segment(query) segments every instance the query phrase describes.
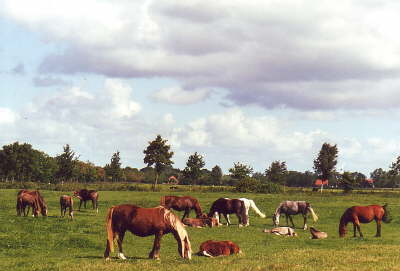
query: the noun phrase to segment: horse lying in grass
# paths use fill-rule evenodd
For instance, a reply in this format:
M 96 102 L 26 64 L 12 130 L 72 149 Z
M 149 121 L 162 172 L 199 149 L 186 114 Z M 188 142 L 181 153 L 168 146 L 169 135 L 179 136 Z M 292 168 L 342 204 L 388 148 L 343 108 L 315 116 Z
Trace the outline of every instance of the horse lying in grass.
M 238 218 L 239 222 L 239 227 L 240 227 L 247 224 L 248 217 L 246 214 L 246 209 L 243 201 L 236 199 L 219 198 L 219 199 L 215 201 L 212 205 L 208 214 L 208 217 L 216 217 L 218 220 L 218 224 L 220 224 L 221 214 L 223 214 L 227 222 L 228 227 L 231 224 L 229 217 L 229 214 L 231 214 L 235 213 Z
M 223 256 L 227 256 L 229 255 L 241 253 L 240 249 L 238 245 L 230 241 L 217 241 L 210 240 L 203 242 L 200 246 L 199 252 L 196 255 L 209 257 Z
M 363 236 L 360 227 L 360 223 L 369 223 L 374 220 L 376 221 L 377 229 L 375 237 L 381 237 L 381 222 L 389 223 L 391 220 L 389 214 L 387 210 L 387 203 L 383 206 L 378 205 L 360 206 L 353 206 L 347 209 L 342 216 L 340 220 L 339 227 L 339 236 L 344 237 L 346 233 L 346 227 L 349 222 L 353 223 L 354 237 L 358 236 L 357 235 L 357 229 L 361 238 Z
M 163 196 L 160 200 L 160 205 L 166 207 L 167 209 L 171 209 L 171 208 L 177 211 L 184 211 L 184 216 L 183 214 L 182 220 L 189 216 L 189 214 L 192 209 L 194 210 L 196 214 L 196 218 L 201 218 L 203 214 L 202 215 L 202 210 L 200 205 L 197 199 L 189 196 Z
M 48 211 L 47 210 L 47 205 L 44 199 L 40 193 L 39 191 L 35 190 L 32 191 L 23 189 L 18 192 L 17 197 L 17 205 L 16 207 L 17 211 L 17 215 L 20 215 L 22 213 L 26 216 L 27 216 L 29 212 L 29 208 L 32 207 L 32 214 L 37 217 L 39 211 L 42 215 L 43 216 L 47 216 Z M 31 197 L 27 196 L 25 195 L 30 195 Z M 35 209 L 34 211 L 33 209 L 34 207 Z M 33 202 L 34 200 L 35 204 Z M 28 203 L 31 202 L 31 204 Z
M 207 217 L 205 218 L 186 218 L 182 220 L 183 224 L 189 226 L 193 227 L 200 228 L 207 226 L 208 226 L 211 228 L 217 226 L 218 226 L 218 220 L 215 218 L 211 217 Z
M 104 258 L 109 259 L 110 252 L 113 252 L 113 242 L 116 237 L 119 250 L 118 257 L 121 259 L 126 259 L 123 253 L 122 244 L 125 233 L 128 229 L 132 234 L 142 237 L 153 235 L 155 236 L 153 248 L 149 254 L 149 258 L 155 259 L 159 259 L 160 255 L 160 245 L 161 239 L 164 234 L 172 233 L 177 241 L 179 255 L 183 258 L 191 259 L 191 246 L 188 235 L 181 221 L 176 215 L 166 208 L 161 206 L 154 208 L 143 208 L 134 205 L 126 204 L 122 205 L 114 206 L 109 209 L 106 220 L 107 238 L 106 248 L 104 254 Z
M 80 211 L 82 203 L 83 201 L 84 205 L 85 210 L 86 208 L 86 201 L 90 200 L 91 202 L 92 200 L 92 208 L 96 210 L 97 214 L 98 212 L 98 199 L 99 195 L 97 191 L 93 190 L 82 189 L 78 191 L 74 191 L 73 195 L 79 199 L 80 199 L 80 202 L 78 211 Z
M 294 237 L 298 236 L 294 229 L 293 229 L 289 227 L 276 227 L 269 230 L 265 229 L 263 231 L 264 233 L 268 233 L 283 236 L 294 236 Z
M 313 227 L 310 227 L 311 239 L 324 239 L 328 237 L 328 234 L 326 232 L 322 232 L 318 230 Z
M 73 200 L 71 196 L 66 195 L 62 195 L 60 198 L 60 205 L 61 217 L 64 217 L 66 212 L 67 208 L 69 209 L 69 216 L 72 220 L 73 218 Z
M 307 216 L 308 212 L 310 212 L 315 223 L 318 219 L 318 217 L 309 203 L 305 201 L 282 201 L 276 209 L 274 214 L 273 217 L 273 225 L 275 226 L 279 226 L 279 220 L 280 216 L 282 213 L 286 215 L 286 222 L 287 226 L 289 226 L 288 219 L 290 219 L 293 228 L 295 228 L 295 226 L 291 216 L 292 215 L 302 214 L 303 218 L 304 218 L 303 229 L 306 230 L 307 228 Z

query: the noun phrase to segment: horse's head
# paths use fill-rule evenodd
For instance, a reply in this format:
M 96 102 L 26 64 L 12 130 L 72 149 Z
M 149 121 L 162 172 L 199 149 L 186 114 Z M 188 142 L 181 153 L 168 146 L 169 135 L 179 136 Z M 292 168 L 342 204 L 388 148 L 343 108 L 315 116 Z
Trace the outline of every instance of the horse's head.
M 41 209 L 41 212 L 42 216 L 47 216 L 48 214 L 47 206 L 43 206 Z
M 339 237 L 344 237 L 347 231 L 346 227 L 344 225 L 340 225 L 339 228 Z

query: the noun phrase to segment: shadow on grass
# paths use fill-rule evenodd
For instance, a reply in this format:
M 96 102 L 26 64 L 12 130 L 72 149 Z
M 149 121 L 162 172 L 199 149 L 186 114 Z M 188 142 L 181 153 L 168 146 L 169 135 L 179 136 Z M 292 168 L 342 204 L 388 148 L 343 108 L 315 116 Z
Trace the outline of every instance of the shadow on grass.
M 126 262 L 140 260 L 145 260 L 154 261 L 154 259 L 151 259 L 147 257 L 141 257 L 135 256 L 125 257 L 127 258 L 126 260 L 122 260 L 115 256 L 116 257 L 111 257 L 111 260 L 108 261 L 115 261 Z M 103 256 L 85 255 L 87 256 L 78 256 L 75 258 L 84 259 L 103 259 L 105 260 Z

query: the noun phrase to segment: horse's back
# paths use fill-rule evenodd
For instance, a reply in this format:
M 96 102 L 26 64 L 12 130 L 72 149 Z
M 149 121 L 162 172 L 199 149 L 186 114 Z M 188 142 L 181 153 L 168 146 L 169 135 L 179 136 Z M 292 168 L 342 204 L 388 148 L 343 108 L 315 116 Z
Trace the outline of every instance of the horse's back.
M 353 217 L 353 218 L 357 217 L 360 222 L 363 223 L 368 223 L 375 219 L 381 219 L 384 214 L 384 210 L 382 206 L 378 205 L 370 205 L 366 206 L 353 206 L 349 208 L 345 211 L 345 215 L 346 214 Z

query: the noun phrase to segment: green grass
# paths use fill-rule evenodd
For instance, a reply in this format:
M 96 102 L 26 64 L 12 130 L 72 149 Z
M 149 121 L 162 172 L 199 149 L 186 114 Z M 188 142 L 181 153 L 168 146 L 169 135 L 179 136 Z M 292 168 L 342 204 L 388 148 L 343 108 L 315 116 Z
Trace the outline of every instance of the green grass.
M 250 227 L 240 228 L 236 226 L 198 229 L 187 228 L 192 244 L 193 252 L 197 252 L 201 242 L 211 239 L 218 240 L 231 240 L 237 243 L 243 251 L 242 255 L 214 258 L 201 257 L 194 255 L 191 261 L 183 260 L 178 256 L 176 243 L 172 235 L 164 235 L 161 245 L 161 260 L 148 260 L 147 256 L 152 247 L 153 237 L 141 238 L 127 233 L 124 242 L 124 251 L 129 260 L 123 261 L 115 258 L 106 263 L 102 257 L 106 243 L 105 224 L 106 211 L 110 206 L 125 203 L 131 203 L 145 207 L 152 207 L 158 205 L 159 199 L 166 192 L 100 191 L 100 210 L 99 215 L 89 208 L 81 212 L 75 212 L 75 221 L 59 218 L 58 198 L 64 192 L 41 191 L 49 206 L 49 218 L 16 217 L 15 207 L 16 190 L 0 190 L 0 262 L 1 270 L 170 270 L 178 270 L 400 270 L 400 244 L 399 229 L 400 219 L 396 217 L 400 209 L 400 193 L 355 194 L 351 195 L 308 193 L 295 193 L 274 195 L 221 193 L 179 192 L 167 194 L 191 195 L 199 199 L 204 210 L 208 210 L 212 202 L 220 197 L 246 197 L 254 199 L 260 209 L 270 216 L 280 201 L 287 199 L 310 201 L 321 220 L 314 224 L 310 218 L 309 224 L 329 234 L 328 240 L 311 240 L 309 232 L 298 229 L 299 237 L 292 238 L 268 235 L 261 232 L 265 228 L 271 228 L 271 219 L 258 218 L 251 210 L 250 217 Z M 365 239 L 352 238 L 352 225 L 348 227 L 349 232 L 346 238 L 338 238 L 338 224 L 340 216 L 347 207 L 354 205 L 381 204 L 386 202 L 390 204 L 390 209 L 394 219 L 391 224 L 383 224 L 381 238 L 375 238 L 375 223 L 361 225 Z M 293 218 L 297 226 L 302 226 L 302 219 L 300 216 Z M 236 217 L 232 217 L 232 222 L 237 223 Z

